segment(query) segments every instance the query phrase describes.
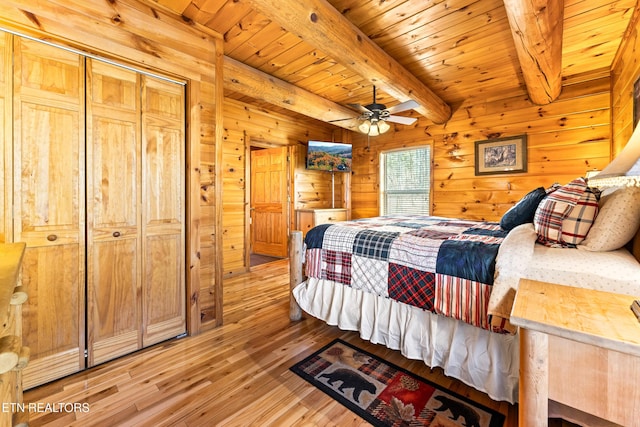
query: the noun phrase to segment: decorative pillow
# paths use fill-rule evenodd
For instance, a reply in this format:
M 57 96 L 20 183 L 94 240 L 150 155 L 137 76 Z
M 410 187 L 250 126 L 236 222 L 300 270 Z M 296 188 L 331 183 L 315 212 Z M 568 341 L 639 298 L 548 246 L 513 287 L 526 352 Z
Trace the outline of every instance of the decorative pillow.
M 597 193 L 587 185 L 583 178 L 578 178 L 549 194 L 539 205 L 534 216 L 534 227 L 538 237 L 538 242 L 550 247 L 574 247 L 583 241 L 597 216 L 599 207 Z
M 534 216 L 539 203 L 546 197 L 547 193 L 543 187 L 540 187 L 533 190 L 527 194 L 521 199 L 503 215 L 500 221 L 500 224 L 503 229 L 509 231 L 519 225 L 533 222 Z
M 616 187 L 604 190 L 599 204 L 600 209 L 594 223 L 584 241 L 577 248 L 592 251 L 609 251 L 621 248 L 633 238 L 640 225 L 640 187 Z

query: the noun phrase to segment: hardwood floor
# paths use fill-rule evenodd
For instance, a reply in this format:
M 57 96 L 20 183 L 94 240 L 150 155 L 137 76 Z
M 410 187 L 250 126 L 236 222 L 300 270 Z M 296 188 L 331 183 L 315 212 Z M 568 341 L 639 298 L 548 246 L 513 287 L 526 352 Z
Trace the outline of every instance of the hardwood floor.
M 443 375 L 440 369 L 431 370 L 419 361 L 406 360 L 399 352 L 361 340 L 356 333 L 342 331 L 306 315 L 300 322 L 289 322 L 289 284 L 287 259 L 256 268 L 249 273 L 226 279 L 224 283 L 224 326 L 197 336 L 173 340 L 26 392 L 25 403 L 34 405 L 30 414 L 31 426 L 281 426 L 357 426 L 369 424 L 288 370 L 291 365 L 335 338 L 341 338 L 476 401 L 507 415 L 505 426 L 517 426 L 517 408 L 504 402 L 494 402 L 485 395 Z M 74 403 L 79 411 L 72 411 Z

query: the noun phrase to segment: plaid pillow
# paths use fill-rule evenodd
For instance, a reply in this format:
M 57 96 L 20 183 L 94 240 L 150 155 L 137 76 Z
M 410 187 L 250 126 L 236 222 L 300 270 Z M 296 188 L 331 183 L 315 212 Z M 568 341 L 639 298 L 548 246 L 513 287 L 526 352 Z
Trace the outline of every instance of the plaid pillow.
M 588 186 L 583 178 L 578 178 L 554 191 L 538 205 L 534 218 L 534 226 L 539 242 L 547 246 L 558 247 L 574 247 L 583 241 L 592 225 L 598 212 L 598 195 Z

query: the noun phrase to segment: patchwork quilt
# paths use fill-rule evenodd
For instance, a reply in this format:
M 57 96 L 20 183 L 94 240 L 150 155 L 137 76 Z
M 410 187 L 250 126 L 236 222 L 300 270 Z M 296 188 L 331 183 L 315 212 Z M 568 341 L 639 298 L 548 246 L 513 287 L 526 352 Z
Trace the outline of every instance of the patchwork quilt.
M 493 283 L 496 256 L 500 245 L 508 232 L 501 229 L 499 223 L 452 219 L 429 216 L 402 216 L 396 215 L 362 219 L 332 224 L 319 225 L 308 232 L 305 238 L 306 252 L 305 257 L 307 277 L 329 280 L 364 291 L 457 319 L 482 328 L 502 332 L 498 326 L 492 329 L 487 309 Z

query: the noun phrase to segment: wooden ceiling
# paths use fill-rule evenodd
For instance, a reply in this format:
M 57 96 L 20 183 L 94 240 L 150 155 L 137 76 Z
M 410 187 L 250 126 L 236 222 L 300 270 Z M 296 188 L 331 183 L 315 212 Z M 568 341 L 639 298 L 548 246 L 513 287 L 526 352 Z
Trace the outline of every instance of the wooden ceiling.
M 436 122 L 446 121 L 447 108 L 454 110 L 464 103 L 529 93 L 540 88 L 526 74 L 527 66 L 519 56 L 514 39 L 524 39 L 542 52 L 542 57 L 530 52 L 535 64 L 552 62 L 552 44 L 558 45 L 559 78 L 577 80 L 583 74 L 608 71 L 638 0 L 564 0 L 564 7 L 549 14 L 544 0 L 288 0 L 155 0 L 183 16 L 223 35 L 227 65 L 236 72 L 254 72 L 251 92 L 225 80 L 225 96 L 277 111 L 284 108 L 327 121 L 349 113 L 348 103 L 370 104 L 372 99 L 372 84 L 378 85 L 377 100 L 388 107 L 409 99 L 416 99 L 423 107 L 401 115 L 424 116 Z M 515 15 L 532 4 L 539 4 L 536 14 L 524 21 L 529 25 L 509 23 Z M 561 34 L 561 47 L 553 38 Z M 562 5 L 562 0 L 555 0 L 551 3 Z

